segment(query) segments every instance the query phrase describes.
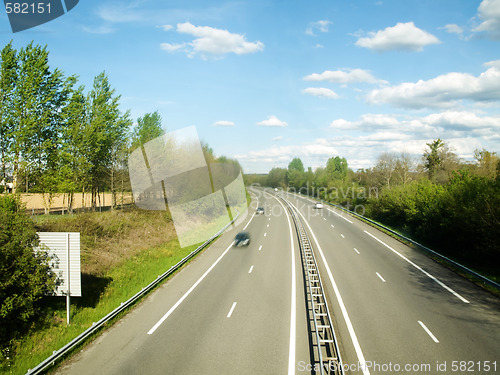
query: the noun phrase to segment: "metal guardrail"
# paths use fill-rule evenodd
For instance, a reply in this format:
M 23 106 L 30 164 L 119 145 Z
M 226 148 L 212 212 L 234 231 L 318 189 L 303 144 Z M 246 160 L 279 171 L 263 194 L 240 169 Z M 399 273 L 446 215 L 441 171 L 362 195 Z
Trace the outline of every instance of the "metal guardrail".
M 342 375 L 344 374 L 342 362 L 336 337 L 323 286 L 311 243 L 302 222 L 296 213 L 294 208 L 287 200 L 280 196 L 278 196 L 286 205 L 290 212 L 295 225 L 301 251 L 301 256 L 306 286 L 306 300 L 308 308 L 309 324 L 309 328 L 313 324 L 314 330 L 311 340 L 313 351 L 313 361 L 320 365 L 320 375 L 331 374 Z
M 28 370 L 27 375 L 32 375 L 39 374 L 46 370 L 50 367 L 54 365 L 56 361 L 62 357 L 94 333 L 98 331 L 103 325 L 133 304 L 155 287 L 162 281 L 169 276 L 184 264 L 212 242 L 220 235 L 231 225 L 235 222 L 239 216 L 239 212 L 231 221 L 209 239 L 177 263 L 151 283 L 145 287 L 139 292 L 101 319 L 86 330 L 74 339 L 60 349 L 53 352 L 54 353 L 32 369 Z
M 409 242 L 425 251 L 450 264 L 480 281 L 493 287 L 500 290 L 500 284 L 499 284 L 451 259 L 403 235 L 377 222 L 355 212 L 346 209 L 342 206 L 321 200 L 322 203 L 327 204 L 331 206 L 339 209 L 351 215 L 369 223 L 377 227 L 389 232 L 399 238 L 408 242 Z

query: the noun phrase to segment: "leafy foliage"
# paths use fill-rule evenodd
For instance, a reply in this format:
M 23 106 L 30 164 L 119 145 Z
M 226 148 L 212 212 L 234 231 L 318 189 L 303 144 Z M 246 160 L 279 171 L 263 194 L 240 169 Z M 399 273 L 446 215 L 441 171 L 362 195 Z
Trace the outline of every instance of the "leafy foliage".
M 27 328 L 31 320 L 37 312 L 38 303 L 44 295 L 48 294 L 55 288 L 55 274 L 50 271 L 48 254 L 42 251 L 34 252 L 33 247 L 37 245 L 37 235 L 33 223 L 29 217 L 24 214 L 20 200 L 14 196 L 0 196 L 0 347 L 6 347 L 17 335 Z

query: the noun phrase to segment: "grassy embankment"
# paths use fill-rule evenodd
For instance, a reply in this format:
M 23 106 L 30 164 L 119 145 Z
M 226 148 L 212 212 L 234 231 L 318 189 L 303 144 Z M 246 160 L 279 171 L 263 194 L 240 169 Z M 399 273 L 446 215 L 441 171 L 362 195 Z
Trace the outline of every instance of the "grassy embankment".
M 34 217 L 38 231 L 72 231 L 81 232 L 82 296 L 71 298 L 71 326 L 66 326 L 66 314 L 65 297 L 47 297 L 44 301 L 44 307 L 30 332 L 17 345 L 14 353 L 9 353 L 10 360 L 2 365 L 1 371 L 13 374 L 24 374 L 82 332 L 139 291 L 197 247 L 180 248 L 169 212 L 146 211 L 135 209 L 127 209 L 109 212 L 76 214 L 72 216 L 44 216 Z

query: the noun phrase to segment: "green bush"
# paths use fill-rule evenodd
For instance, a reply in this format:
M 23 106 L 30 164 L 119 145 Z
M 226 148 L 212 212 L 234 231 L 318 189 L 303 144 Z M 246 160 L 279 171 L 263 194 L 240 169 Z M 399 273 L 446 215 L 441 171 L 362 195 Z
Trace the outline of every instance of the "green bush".
M 49 258 L 46 252 L 40 251 L 34 252 L 33 247 L 38 245 L 38 238 L 32 221 L 26 214 L 20 199 L 12 195 L 0 196 L 0 348 L 3 350 L 29 326 L 37 312 L 41 298 L 49 293 L 54 289 L 56 280 L 55 274 L 49 269 Z

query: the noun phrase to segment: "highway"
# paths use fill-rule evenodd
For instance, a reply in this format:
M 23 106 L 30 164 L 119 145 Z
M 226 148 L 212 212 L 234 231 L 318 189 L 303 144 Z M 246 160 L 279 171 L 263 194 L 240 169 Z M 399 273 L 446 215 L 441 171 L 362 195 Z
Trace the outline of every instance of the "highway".
M 253 201 L 247 218 L 235 228 L 227 232 L 112 327 L 59 368 L 57 374 L 300 374 L 312 373 L 306 314 L 303 277 L 298 244 L 293 223 L 275 194 L 253 189 Z M 421 254 L 370 226 L 331 207 L 314 209 L 311 199 L 279 192 L 298 209 L 306 223 L 327 294 L 347 374 L 466 374 L 500 374 L 500 300 Z M 232 242 L 236 233 L 244 228 L 252 235 L 249 247 L 233 247 Z M 253 215 L 257 206 L 265 206 L 265 215 Z
M 313 209 L 313 200 L 286 193 L 287 198 L 297 207 L 307 221 L 316 241 L 317 249 L 321 248 L 323 256 L 317 255 L 318 261 L 337 324 L 343 351 L 344 368 L 348 366 L 352 374 L 430 373 L 435 374 L 500 373 L 500 303 L 499 299 L 433 261 L 426 256 L 351 216 L 328 206 L 321 209 Z
M 163 285 L 118 323 L 57 370 L 58 374 L 281 374 L 293 373 L 298 361 L 309 363 L 309 347 L 302 277 L 297 241 L 292 222 L 277 199 L 266 194 L 253 201 L 246 220 L 236 228 L 227 232 L 186 267 Z M 251 235 L 251 243 L 246 247 L 232 247 L 235 233 L 245 228 Z M 257 205 L 265 207 L 265 215 L 253 215 Z

